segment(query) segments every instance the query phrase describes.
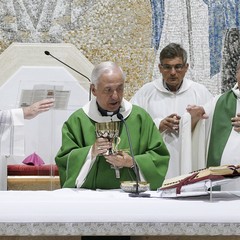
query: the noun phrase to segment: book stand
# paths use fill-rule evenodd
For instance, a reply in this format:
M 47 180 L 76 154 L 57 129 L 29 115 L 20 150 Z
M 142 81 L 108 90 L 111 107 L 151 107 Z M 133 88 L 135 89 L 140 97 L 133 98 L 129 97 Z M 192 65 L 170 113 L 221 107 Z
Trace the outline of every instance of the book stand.
M 213 200 L 213 192 L 214 192 L 213 188 L 219 186 L 229 183 L 233 181 L 240 176 L 234 176 L 236 177 L 227 178 L 215 179 L 210 177 L 206 179 L 204 179 L 200 181 L 189 184 L 181 185 L 176 185 L 171 187 L 161 188 L 158 189 L 158 192 L 162 198 L 169 198 L 188 197 L 199 196 L 204 195 L 208 195 L 209 193 L 209 199 L 211 203 Z

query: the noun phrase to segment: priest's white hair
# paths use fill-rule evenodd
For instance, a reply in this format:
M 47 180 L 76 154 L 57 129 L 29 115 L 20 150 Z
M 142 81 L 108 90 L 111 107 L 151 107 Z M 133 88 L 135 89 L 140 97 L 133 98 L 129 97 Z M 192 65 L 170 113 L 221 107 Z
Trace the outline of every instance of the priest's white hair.
M 103 62 L 95 66 L 92 72 L 91 77 L 91 83 L 95 85 L 95 87 L 98 83 L 101 76 L 105 73 L 106 73 L 117 70 L 118 72 L 119 70 L 122 74 L 122 77 L 124 81 L 126 77 L 126 76 L 121 67 L 119 66 L 115 63 L 110 61 L 105 61 L 107 62 Z

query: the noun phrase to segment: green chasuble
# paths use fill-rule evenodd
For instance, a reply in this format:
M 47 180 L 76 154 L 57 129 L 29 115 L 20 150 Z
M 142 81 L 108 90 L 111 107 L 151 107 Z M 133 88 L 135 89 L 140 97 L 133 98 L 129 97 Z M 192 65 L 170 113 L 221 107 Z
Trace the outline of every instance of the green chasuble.
M 135 159 L 141 172 L 145 179 L 150 185 L 151 190 L 155 190 L 161 186 L 168 168 L 169 154 L 160 134 L 149 114 L 139 107 L 133 105 L 131 113 L 125 120 L 130 132 Z M 56 157 L 56 163 L 59 169 L 61 187 L 72 188 L 76 187 L 76 180 L 82 168 L 91 147 L 96 142 L 95 127 L 95 122 L 88 117 L 82 109 L 79 109 L 69 117 L 69 118 L 64 124 L 62 130 L 62 145 Z M 93 189 L 115 189 L 120 188 L 121 181 L 132 181 L 136 179 L 133 169 L 124 167 L 120 169 L 120 178 L 116 178 L 115 171 L 106 160 L 103 156 L 98 156 L 90 169 L 82 186 L 82 188 Z M 120 135 L 121 140 L 117 149 L 129 152 L 129 144 L 125 127 L 121 122 Z
M 221 159 L 224 149 L 229 137 L 232 130 L 232 125 L 231 118 L 235 116 L 236 114 L 236 97 L 233 91 L 229 91 L 221 95 L 217 101 L 214 111 L 211 130 L 210 141 L 208 151 L 207 163 L 207 167 L 213 166 L 217 166 L 221 165 Z

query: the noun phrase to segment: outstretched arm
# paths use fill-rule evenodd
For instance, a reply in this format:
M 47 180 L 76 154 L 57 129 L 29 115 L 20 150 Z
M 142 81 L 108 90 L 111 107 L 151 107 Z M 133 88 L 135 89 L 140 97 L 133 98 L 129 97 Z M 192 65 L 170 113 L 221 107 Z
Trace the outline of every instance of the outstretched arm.
M 25 119 L 31 119 L 35 117 L 39 114 L 48 111 L 52 106 L 53 108 L 54 102 L 55 100 L 52 98 L 48 98 L 50 99 L 44 99 L 35 103 L 27 107 L 23 107 L 24 120 Z

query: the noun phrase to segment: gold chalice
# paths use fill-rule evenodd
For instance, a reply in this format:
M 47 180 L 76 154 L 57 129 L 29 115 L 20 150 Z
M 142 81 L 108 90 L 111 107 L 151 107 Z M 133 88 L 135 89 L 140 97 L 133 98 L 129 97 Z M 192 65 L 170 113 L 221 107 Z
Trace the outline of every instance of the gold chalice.
M 108 151 L 103 155 L 109 155 L 116 154 L 118 150 L 117 147 L 118 144 L 120 140 L 119 135 L 120 122 L 119 121 L 116 121 L 112 122 L 107 122 L 95 123 L 96 133 L 97 138 L 106 138 L 112 143 L 112 147 L 108 149 Z

